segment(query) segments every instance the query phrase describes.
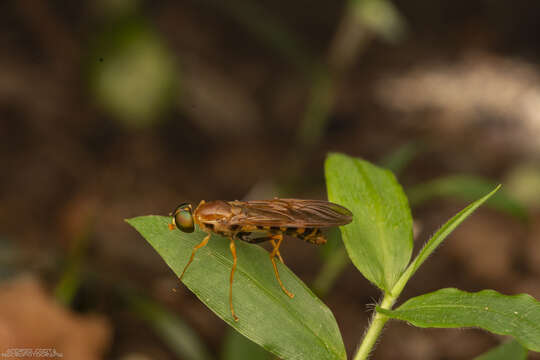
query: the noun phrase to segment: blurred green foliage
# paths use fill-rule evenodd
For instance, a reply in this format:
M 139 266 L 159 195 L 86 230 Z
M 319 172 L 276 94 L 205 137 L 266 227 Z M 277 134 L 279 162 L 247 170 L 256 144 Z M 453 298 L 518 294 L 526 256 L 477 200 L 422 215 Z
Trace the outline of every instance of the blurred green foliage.
M 512 340 L 504 343 L 498 346 L 479 356 L 474 358 L 474 360 L 526 360 L 528 351 L 520 344 L 516 340 Z
M 124 295 L 128 308 L 137 316 L 147 323 L 155 332 L 179 358 L 187 360 L 210 360 L 213 358 L 209 351 L 195 332 L 175 314 L 171 312 L 152 300 L 130 292 Z
M 522 163 L 524 164 L 519 164 L 508 173 L 506 180 L 506 184 L 507 192 L 513 196 L 517 200 L 531 208 L 540 209 L 540 165 L 537 163 Z
M 161 113 L 170 107 L 180 88 L 178 71 L 176 63 L 161 37 L 144 18 L 134 15 L 127 15 L 114 19 L 105 26 L 93 45 L 87 60 L 89 82 L 90 88 L 96 102 L 116 119 L 129 128 L 139 128 L 151 125 L 158 121 Z
M 418 206 L 433 199 L 442 197 L 462 199 L 466 201 L 470 201 L 477 198 L 497 185 L 494 182 L 481 177 L 468 175 L 450 175 L 445 176 L 412 186 L 407 189 L 407 193 L 411 206 Z M 527 220 L 527 210 L 522 206 L 521 202 L 516 200 L 505 191 L 501 191 L 488 201 L 486 205 L 500 211 L 508 214 L 522 220 Z
M 221 360 L 228 360 L 247 359 L 251 360 L 270 360 L 274 358 L 272 354 L 268 352 L 262 347 L 253 342 L 232 328 L 229 328 L 225 337 L 222 347 L 222 353 Z

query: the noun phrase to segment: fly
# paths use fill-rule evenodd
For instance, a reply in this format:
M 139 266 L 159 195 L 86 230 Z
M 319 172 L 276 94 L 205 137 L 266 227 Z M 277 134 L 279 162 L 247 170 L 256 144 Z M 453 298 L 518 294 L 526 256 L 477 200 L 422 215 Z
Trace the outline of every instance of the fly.
M 193 232 L 196 225 L 208 235 L 193 248 L 191 256 L 179 278 L 181 279 L 194 258 L 196 251 L 207 244 L 212 233 L 229 238 L 233 262 L 230 276 L 229 301 L 231 313 L 235 321 L 238 321 L 232 302 L 232 285 L 237 262 L 235 239 L 251 243 L 258 243 L 269 241 L 272 246 L 272 250 L 269 254 L 277 281 L 285 294 L 291 298 L 295 296 L 286 289 L 280 278 L 276 263 L 275 256 L 283 263 L 279 248 L 285 235 L 298 238 L 317 245 L 327 243 L 322 230 L 337 226 L 346 225 L 352 221 L 352 213 L 343 206 L 326 201 L 319 200 L 285 199 L 276 198 L 271 200 L 247 201 L 224 201 L 220 200 L 207 202 L 203 201 L 193 210 L 192 204 L 184 203 L 178 206 L 172 214 L 172 223 L 168 226 L 172 230 L 176 227 L 181 231 L 189 233 Z

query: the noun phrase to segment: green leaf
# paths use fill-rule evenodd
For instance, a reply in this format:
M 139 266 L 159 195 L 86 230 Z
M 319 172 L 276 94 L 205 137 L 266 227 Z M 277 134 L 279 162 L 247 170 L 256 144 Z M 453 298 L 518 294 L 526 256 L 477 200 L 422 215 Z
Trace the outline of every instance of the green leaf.
M 486 195 L 472 203 L 462 210 L 443 225 L 431 238 L 422 249 L 407 270 L 407 280 L 412 276 L 421 265 L 429 256 L 442 242 L 456 228 L 480 206 L 492 196 L 500 189 L 501 185 L 498 185 L 496 188 Z
M 230 327 L 223 346 L 223 353 L 221 359 L 226 360 L 248 359 L 251 360 L 268 360 L 272 359 L 272 355 L 261 347 L 237 332 Z
M 510 359 L 515 360 L 526 360 L 527 356 L 527 350 L 515 340 L 513 340 L 502 344 L 479 356 L 474 358 L 474 360 L 506 360 Z
M 278 263 L 281 278 L 284 284 L 295 296 L 292 300 L 282 291 L 275 277 L 268 254 L 262 247 L 236 241 L 238 262 L 233 285 L 233 301 L 239 321 L 235 322 L 230 313 L 228 297 L 229 291 L 229 276 L 232 265 L 228 239 L 213 234 L 208 245 L 198 251 L 193 262 L 184 275 L 183 281 L 191 291 L 217 315 L 243 335 L 284 360 L 301 358 L 318 359 L 346 359 L 346 354 L 336 321 L 328 308 L 283 264 Z M 127 220 L 154 248 L 177 275 L 181 273 L 188 260 L 194 246 L 202 240 L 206 233 L 200 231 L 190 234 L 168 230 L 169 218 L 160 216 L 145 216 Z
M 326 161 L 325 166 L 328 194 L 330 200 L 346 207 L 353 212 L 353 220 L 351 224 L 341 227 L 342 236 L 348 253 L 353 263 L 367 279 L 385 291 L 389 291 L 399 278 L 410 259 L 412 251 L 412 219 L 407 200 L 402 189 L 391 172 L 371 164 L 363 160 L 350 157 L 340 154 L 330 154 Z
M 212 359 L 208 350 L 194 331 L 176 315 L 149 299 L 140 296 L 133 293 L 125 294 L 128 307 L 132 311 L 151 326 L 159 337 L 169 346 L 172 351 L 182 359 L 191 360 L 207 360 Z
M 531 350 L 540 351 L 540 303 L 528 294 L 522 294 L 511 296 L 504 295 L 492 290 L 485 290 L 474 293 L 469 293 L 453 288 L 446 288 L 410 299 L 395 310 L 385 310 L 378 307 L 376 310 L 392 318 L 406 321 L 418 327 L 454 328 L 465 327 L 476 327 L 484 329 L 496 334 L 513 336 L 520 344 Z
M 480 177 L 465 175 L 454 175 L 443 177 L 413 186 L 407 190 L 407 194 L 412 207 L 417 206 L 434 198 L 441 197 L 454 197 L 467 201 L 471 201 L 478 198 L 492 189 L 496 184 L 490 181 Z M 521 203 L 502 191 L 491 199 L 486 204 L 494 209 L 508 214 L 523 220 L 527 220 L 527 211 Z

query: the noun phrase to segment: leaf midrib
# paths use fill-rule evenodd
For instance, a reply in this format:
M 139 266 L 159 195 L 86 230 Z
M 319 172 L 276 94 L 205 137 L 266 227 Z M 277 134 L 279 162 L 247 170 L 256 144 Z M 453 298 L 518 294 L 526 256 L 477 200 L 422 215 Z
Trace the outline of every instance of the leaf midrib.
M 380 220 L 382 211 L 381 208 L 381 201 L 375 201 L 374 203 L 375 211 L 377 215 L 376 227 L 379 239 L 385 239 L 379 242 L 383 251 L 381 252 L 382 258 L 382 264 L 387 264 L 386 260 L 388 251 L 388 240 L 386 236 L 384 236 L 384 232 L 382 228 L 382 224 Z M 367 174 L 364 170 L 361 163 L 359 161 L 353 160 L 355 165 L 356 166 L 366 185 L 366 186 L 372 194 L 375 194 L 379 197 L 371 180 Z M 383 284 L 383 288 L 386 290 L 390 290 L 389 286 L 383 266 L 379 262 L 379 272 L 382 276 Z

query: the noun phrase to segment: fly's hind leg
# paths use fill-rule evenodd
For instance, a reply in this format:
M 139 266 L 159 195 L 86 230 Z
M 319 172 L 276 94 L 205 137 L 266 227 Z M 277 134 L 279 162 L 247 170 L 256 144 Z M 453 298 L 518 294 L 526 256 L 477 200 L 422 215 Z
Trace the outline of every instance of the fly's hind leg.
M 273 250 L 269 255 L 272 262 L 275 274 L 279 284 L 282 289 L 291 299 L 295 296 L 285 288 L 280 278 L 276 263 L 275 256 L 277 255 L 279 259 L 283 262 L 280 255 L 279 254 L 279 247 L 281 243 L 283 240 L 283 234 L 279 234 L 277 235 L 273 235 L 271 239 L 272 240 L 271 242 L 273 246 Z
M 210 238 L 211 234 L 208 234 L 200 243 L 193 248 L 191 256 L 188 262 L 184 268 L 182 273 L 179 278 L 181 280 L 190 264 L 191 264 L 198 249 L 199 249 L 205 246 L 208 242 Z

